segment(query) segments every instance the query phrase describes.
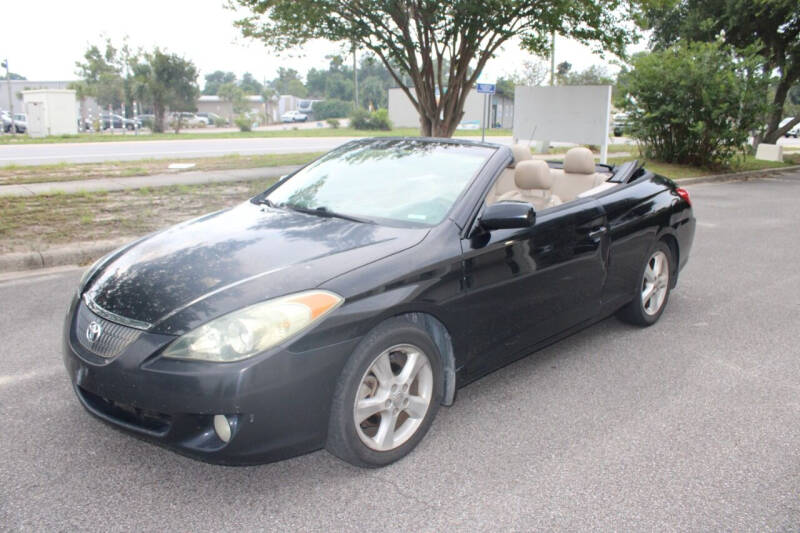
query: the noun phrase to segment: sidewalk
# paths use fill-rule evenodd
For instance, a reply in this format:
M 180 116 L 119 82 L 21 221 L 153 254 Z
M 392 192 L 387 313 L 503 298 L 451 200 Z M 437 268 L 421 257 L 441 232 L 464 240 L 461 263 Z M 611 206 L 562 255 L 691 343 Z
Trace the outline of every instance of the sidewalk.
M 116 191 L 130 189 L 161 187 L 177 185 L 195 185 L 208 183 L 246 181 L 283 176 L 295 170 L 298 166 L 284 166 L 212 171 L 194 171 L 166 173 L 143 176 L 66 181 L 23 184 L 0 185 L 0 196 L 29 196 L 60 193 L 71 193 L 105 191 Z

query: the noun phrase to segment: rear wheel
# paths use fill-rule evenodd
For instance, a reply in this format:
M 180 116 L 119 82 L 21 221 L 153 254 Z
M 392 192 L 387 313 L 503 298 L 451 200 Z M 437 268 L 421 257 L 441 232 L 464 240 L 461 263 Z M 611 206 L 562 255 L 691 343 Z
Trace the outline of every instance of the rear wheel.
M 623 321 L 642 326 L 649 326 L 653 324 L 659 319 L 665 308 L 669 298 L 673 268 L 672 263 L 672 252 L 669 246 L 663 241 L 658 241 L 649 255 L 641 271 L 637 294 L 628 304 L 619 311 L 618 315 Z
M 422 439 L 432 423 L 441 401 L 442 381 L 441 359 L 436 346 L 425 331 L 405 318 L 394 318 L 380 325 L 361 342 L 344 368 L 334 395 L 328 433 L 327 449 L 336 456 L 356 466 L 377 467 L 389 464 L 408 454 Z

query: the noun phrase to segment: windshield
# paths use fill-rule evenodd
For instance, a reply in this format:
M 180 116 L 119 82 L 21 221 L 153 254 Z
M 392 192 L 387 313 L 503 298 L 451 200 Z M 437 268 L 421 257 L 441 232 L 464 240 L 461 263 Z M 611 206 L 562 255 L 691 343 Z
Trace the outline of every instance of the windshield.
M 375 221 L 397 222 L 414 225 L 433 226 L 442 221 L 460 194 L 496 149 L 489 147 L 408 139 L 385 139 L 353 142 L 331 152 L 300 171 L 270 193 L 267 198 L 274 205 L 324 211 Z

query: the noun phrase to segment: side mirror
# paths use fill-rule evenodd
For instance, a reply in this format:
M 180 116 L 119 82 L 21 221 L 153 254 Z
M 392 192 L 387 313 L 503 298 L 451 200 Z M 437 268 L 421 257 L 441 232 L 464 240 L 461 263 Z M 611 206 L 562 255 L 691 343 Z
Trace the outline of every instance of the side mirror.
M 508 201 L 510 202 L 500 202 L 486 207 L 482 215 L 479 220 L 479 224 L 483 229 L 488 230 L 520 228 L 524 228 L 532 226 L 535 220 L 535 211 L 531 204 L 524 202 Z

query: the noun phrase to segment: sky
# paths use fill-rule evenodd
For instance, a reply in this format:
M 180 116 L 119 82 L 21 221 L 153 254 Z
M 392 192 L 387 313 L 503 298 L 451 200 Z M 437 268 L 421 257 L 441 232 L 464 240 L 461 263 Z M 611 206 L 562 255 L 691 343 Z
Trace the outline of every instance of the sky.
M 295 53 L 279 55 L 257 42 L 243 38 L 232 24 L 238 17 L 236 12 L 224 7 L 225 0 L 141 0 L 126 2 L 111 0 L 75 0 L 68 2 L 57 0 L 26 0 L 18 2 L 9 2 L 4 11 L 5 18 L 16 22 L 0 26 L 0 57 L 9 59 L 10 69 L 32 80 L 76 80 L 75 64 L 91 44 L 101 44 L 106 36 L 119 45 L 126 36 L 131 46 L 149 49 L 157 46 L 192 60 L 199 69 L 201 87 L 204 75 L 217 70 L 232 71 L 240 77 L 245 72 L 250 72 L 260 81 L 273 79 L 279 66 L 294 68 L 303 74 L 313 67 L 327 69 L 328 61 L 325 56 L 337 51 L 337 45 L 325 41 L 311 42 Z M 488 64 L 480 81 L 491 82 L 500 76 L 508 75 L 520 69 L 524 61 L 534 57 L 519 48 L 518 43 L 510 43 Z M 563 38 L 556 38 L 556 63 L 569 60 L 575 71 L 607 62 L 579 43 Z

